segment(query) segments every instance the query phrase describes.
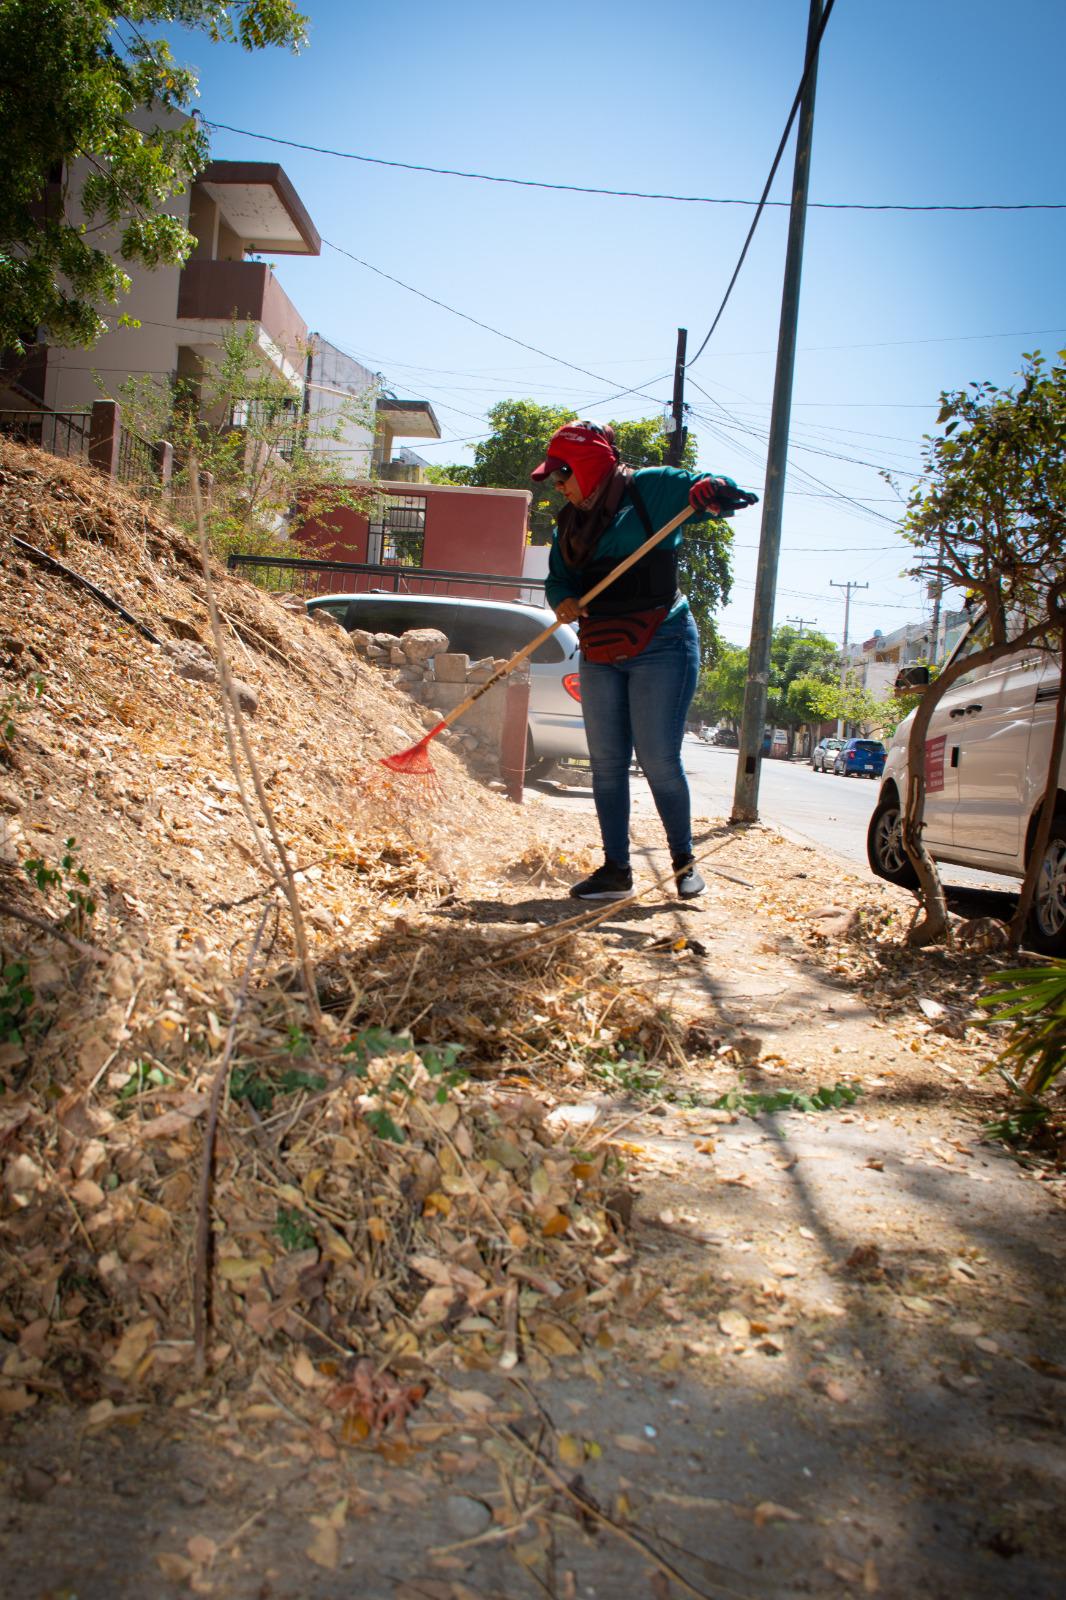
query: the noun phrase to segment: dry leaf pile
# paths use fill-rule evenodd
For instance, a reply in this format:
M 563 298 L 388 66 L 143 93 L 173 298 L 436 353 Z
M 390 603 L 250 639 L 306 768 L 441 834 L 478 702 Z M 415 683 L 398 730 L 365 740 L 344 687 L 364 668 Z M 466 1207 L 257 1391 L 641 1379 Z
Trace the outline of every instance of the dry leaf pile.
M 652 1059 L 671 1045 L 668 1027 L 645 996 L 625 988 L 598 943 L 569 935 L 539 953 L 512 925 L 473 932 L 456 898 L 475 866 L 549 876 L 565 858 L 548 813 L 537 819 L 477 782 L 447 747 L 434 752 L 445 804 L 432 816 L 374 772 L 375 757 L 420 735 L 417 709 L 358 662 L 339 630 L 319 628 L 242 581 L 215 572 L 231 667 L 248 691 L 248 734 L 297 882 L 324 1019 L 319 1024 L 301 993 L 288 910 L 262 865 L 264 828 L 230 766 L 212 663 L 203 574 L 190 544 L 132 498 L 113 493 L 90 471 L 0 441 L 0 674 L 8 727 L 0 743 L 0 1026 L 0 1414 L 59 1396 L 97 1407 L 99 1420 L 163 1395 L 192 1403 L 198 1224 L 209 1218 L 207 1366 L 217 1384 L 333 1361 L 321 1413 L 354 1435 L 400 1420 L 415 1387 L 387 1370 L 549 1359 L 610 1342 L 608 1311 L 623 1306 L 634 1285 L 618 1222 L 620 1182 L 608 1142 L 588 1133 L 580 1149 L 546 1114 L 599 1057 L 636 1045 Z M 110 594 L 168 644 L 160 646 L 4 540 L 4 529 L 49 552 Z M 225 1080 L 208 1209 L 200 1194 L 213 1088 Z M 556 824 L 572 849 L 573 823 Z

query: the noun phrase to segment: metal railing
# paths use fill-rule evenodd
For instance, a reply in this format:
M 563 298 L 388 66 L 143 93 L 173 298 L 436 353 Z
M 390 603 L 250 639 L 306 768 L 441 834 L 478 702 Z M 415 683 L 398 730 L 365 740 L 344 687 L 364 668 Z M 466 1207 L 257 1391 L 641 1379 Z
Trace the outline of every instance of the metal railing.
M 41 448 L 56 456 L 78 460 L 88 460 L 91 412 L 87 410 L 57 412 L 43 409 L 12 409 L 0 411 L 0 434 Z
M 461 595 L 500 600 L 522 600 L 534 604 L 544 604 L 544 580 L 511 575 L 465 572 L 390 564 L 352 563 L 325 559 L 280 557 L 231 553 L 226 560 L 229 571 L 242 572 L 260 586 L 275 592 L 289 592 L 308 596 L 320 594 L 382 592 L 437 595 Z
M 123 426 L 120 434 L 116 475 L 118 480 L 141 495 L 157 494 L 160 487 L 158 468 L 154 449 L 147 441 Z

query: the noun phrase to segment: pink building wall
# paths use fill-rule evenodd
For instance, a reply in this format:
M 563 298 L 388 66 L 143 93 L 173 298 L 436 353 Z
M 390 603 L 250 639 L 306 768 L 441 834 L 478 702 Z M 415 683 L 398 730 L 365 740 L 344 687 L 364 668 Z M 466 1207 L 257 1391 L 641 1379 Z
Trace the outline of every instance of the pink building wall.
M 527 491 L 467 488 L 420 483 L 386 481 L 374 485 L 375 491 L 402 497 L 424 497 L 426 506 L 422 567 L 459 573 L 479 572 L 522 577 L 530 496 Z M 369 519 L 343 506 L 335 512 L 294 532 L 293 540 L 332 560 L 359 563 L 367 562 Z M 500 586 L 464 586 L 461 592 L 472 597 L 489 594 L 498 599 L 515 597 L 520 587 L 517 582 L 513 591 L 506 591 Z M 354 589 L 380 586 L 353 575 L 340 586 Z M 336 592 L 338 585 L 332 578 L 327 587 Z

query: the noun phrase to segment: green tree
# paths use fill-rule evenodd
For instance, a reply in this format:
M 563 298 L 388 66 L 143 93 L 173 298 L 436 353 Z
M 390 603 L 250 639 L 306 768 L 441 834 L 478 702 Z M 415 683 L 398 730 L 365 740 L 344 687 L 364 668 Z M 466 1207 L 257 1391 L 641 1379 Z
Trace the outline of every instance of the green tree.
M 175 62 L 165 39 L 147 37 L 143 30 L 154 25 L 179 25 L 252 50 L 272 46 L 298 47 L 304 42 L 306 20 L 289 0 L 11 0 L 0 2 L 0 123 L 5 131 L 4 159 L 0 171 L 0 348 L 21 352 L 42 327 L 50 343 L 90 347 L 105 329 L 100 307 L 117 302 L 130 283 L 120 261 L 139 261 L 148 267 L 183 261 L 196 241 L 177 218 L 165 212 L 166 201 L 207 164 L 207 139 L 195 118 L 143 133 L 128 120 L 138 108 L 154 106 L 164 113 L 187 112 L 196 94 L 196 74 Z M 69 188 L 70 163 L 81 157 L 89 170 L 79 195 Z M 91 237 L 104 230 L 117 236 L 119 260 Z
M 968 390 L 942 394 L 938 422 L 944 433 L 926 440 L 923 476 L 911 494 L 902 529 L 917 549 L 913 575 L 938 580 L 966 591 L 983 617 L 983 639 L 976 649 L 950 662 L 918 702 L 908 741 L 908 791 L 904 801 L 902 842 L 918 876 L 924 917 L 909 933 L 911 943 L 925 944 L 951 935 L 940 877 L 922 842 L 925 795 L 925 738 L 936 703 L 962 675 L 987 666 L 1027 644 L 1053 648 L 1066 658 L 1066 388 L 1065 350 L 1050 368 L 1039 353 L 1025 356 L 1017 390 L 976 382 Z M 1020 939 L 1054 819 L 1054 804 L 1043 806 L 1011 932 L 1012 943 Z M 1048 794 L 1056 795 L 1066 713 L 1066 663 L 1064 659 L 1048 782 Z
M 736 729 L 742 714 L 748 663 L 748 648 L 741 646 L 720 643 L 702 668 L 692 708 L 692 715 L 708 721 L 718 722 L 727 721 Z
M 162 383 L 151 377 L 132 378 L 119 392 L 125 421 L 144 439 L 167 439 L 175 449 L 173 519 L 191 531 L 196 525 L 191 469 L 210 474 L 212 486 L 203 511 L 213 552 L 223 558 L 233 550 L 248 554 L 292 553 L 291 547 L 280 542 L 288 520 L 330 530 L 330 518 L 341 505 L 366 513 L 369 502 L 349 485 L 346 463 L 323 446 L 326 441 L 340 441 L 346 424 L 372 425 L 372 404 L 345 400 L 333 413 L 316 415 L 314 433 L 309 435 L 296 390 L 263 358 L 253 326 L 235 323 L 224 333 L 219 358 L 206 366 L 199 382 Z
M 819 633 L 803 633 L 788 623 L 774 629 L 771 642 L 771 663 L 767 702 L 767 717 L 772 726 L 788 728 L 792 744 L 796 730 L 803 724 L 816 719 L 810 693 L 799 686 L 806 683 L 829 682 L 839 677 L 839 650 L 832 640 Z
M 532 492 L 530 533 L 532 544 L 550 544 L 560 498 L 554 489 L 530 482 L 530 473 L 547 452 L 548 443 L 557 429 L 576 418 L 572 408 L 547 406 L 528 400 L 509 399 L 499 402 L 487 411 L 492 433 L 474 447 L 474 464 L 442 466 L 429 471 L 430 481 L 481 487 L 526 489 Z M 663 464 L 668 441 L 659 418 L 612 422 L 621 459 L 634 468 Z M 682 464 L 694 470 L 696 455 L 696 440 L 688 438 Z

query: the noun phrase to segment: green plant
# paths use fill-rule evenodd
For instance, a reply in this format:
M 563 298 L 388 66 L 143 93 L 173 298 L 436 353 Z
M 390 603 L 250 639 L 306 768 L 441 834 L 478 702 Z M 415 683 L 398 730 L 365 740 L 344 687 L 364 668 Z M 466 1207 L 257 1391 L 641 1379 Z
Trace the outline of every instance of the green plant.
M 1009 1108 L 1001 1117 L 994 1119 L 982 1127 L 983 1138 L 999 1141 L 1013 1148 L 1030 1144 L 1048 1128 L 1050 1121 L 1050 1110 L 1046 1105 L 1038 1104 L 1033 1106 Z
M 397 1143 L 406 1143 L 406 1135 L 394 1117 L 389 1102 L 397 1109 L 411 1101 L 416 1091 L 419 1065 L 436 1085 L 434 1097 L 438 1104 L 446 1103 L 451 1090 L 467 1079 L 468 1072 L 455 1064 L 464 1047 L 453 1042 L 423 1045 L 417 1052 L 408 1033 L 396 1034 L 385 1028 L 370 1027 L 357 1034 L 342 1049 L 342 1055 L 350 1058 L 349 1070 L 362 1081 L 371 1079 L 371 1061 L 397 1056 L 402 1057 L 375 1085 L 377 1103 L 366 1112 L 366 1122 L 378 1137 Z
M 16 959 L 6 963 L 0 973 L 0 1041 L 21 1045 L 27 1024 L 27 1017 L 35 998 L 34 990 L 28 981 L 29 963 L 22 959 Z
M 235 1065 L 231 1073 L 229 1088 L 230 1098 L 235 1101 L 245 1100 L 258 1112 L 271 1111 L 276 1095 L 290 1095 L 300 1089 L 319 1090 L 325 1088 L 327 1080 L 324 1076 L 295 1069 L 286 1069 L 276 1072 L 258 1063 L 253 1066 Z
M 118 1091 L 118 1101 L 128 1101 L 143 1093 L 149 1092 L 153 1089 L 171 1087 L 174 1081 L 161 1067 L 153 1063 L 138 1060 L 134 1064 L 129 1077 Z
M 311 1248 L 315 1243 L 316 1237 L 314 1228 L 303 1213 L 295 1207 L 279 1206 L 273 1230 L 280 1240 L 285 1250 L 291 1252 Z
M 86 932 L 96 910 L 96 903 L 89 891 L 90 877 L 84 867 L 78 862 L 76 839 L 72 836 L 65 840 L 65 852 L 59 867 L 51 867 L 42 857 L 27 858 L 23 863 L 25 872 L 43 894 L 52 889 L 58 889 L 65 895 L 69 908 L 63 924 L 79 937 Z
M 665 1081 L 663 1073 L 645 1062 L 643 1050 L 639 1049 L 619 1058 L 605 1053 L 592 1065 L 591 1074 L 609 1087 L 637 1097 L 651 1097 L 660 1098 Z
M 1002 1052 L 987 1070 L 1000 1070 L 1012 1088 L 1030 1097 L 1042 1094 L 1061 1073 L 1066 1062 L 1066 961 L 1052 961 L 1045 966 L 1001 972 L 988 981 L 997 986 L 976 1002 L 990 1013 L 986 1020 L 991 1023 L 1008 1022 L 1012 1024 L 1009 1040 Z
M 741 1112 L 752 1117 L 765 1113 L 784 1111 L 797 1111 L 806 1113 L 837 1109 L 854 1104 L 862 1092 L 860 1084 L 839 1082 L 830 1088 L 821 1086 L 810 1094 L 800 1091 L 786 1089 L 767 1093 L 748 1092 L 738 1089 L 730 1090 L 711 1103 L 713 1108 Z

